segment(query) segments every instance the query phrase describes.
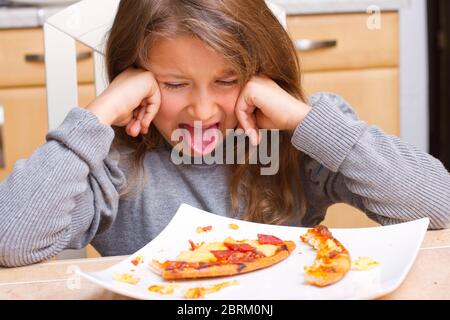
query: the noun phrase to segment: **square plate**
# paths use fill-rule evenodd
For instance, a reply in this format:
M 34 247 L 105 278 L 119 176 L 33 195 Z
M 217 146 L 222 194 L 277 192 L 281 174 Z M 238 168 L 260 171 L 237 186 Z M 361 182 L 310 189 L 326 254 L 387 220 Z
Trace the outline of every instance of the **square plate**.
M 331 229 L 332 233 L 348 250 L 353 260 L 361 256 L 367 256 L 381 263 L 376 268 L 365 271 L 351 270 L 340 282 L 325 288 L 317 288 L 304 283 L 304 267 L 313 264 L 316 252 L 298 239 L 308 228 L 267 225 L 248 222 L 219 216 L 182 203 L 169 225 L 151 242 L 125 260 L 103 271 L 86 273 L 78 271 L 82 277 L 116 293 L 138 299 L 183 299 L 185 290 L 192 287 L 207 286 L 237 279 L 239 284 L 225 288 L 218 292 L 207 295 L 205 299 L 244 300 L 341 299 L 372 299 L 388 294 L 399 287 L 412 266 L 427 230 L 429 222 L 427 218 L 391 226 L 357 229 Z M 257 239 L 257 233 L 274 235 L 284 240 L 292 240 L 298 245 L 287 259 L 268 268 L 236 276 L 208 279 L 177 281 L 178 289 L 172 295 L 163 295 L 147 291 L 149 286 L 172 284 L 151 271 L 148 265 L 153 259 L 164 261 L 170 259 L 174 260 L 179 253 L 190 248 L 188 241 L 201 242 L 221 241 L 230 236 L 237 240 L 248 239 Z M 131 274 L 140 279 L 138 283 L 133 285 L 113 280 L 116 274 Z M 196 233 L 197 226 L 213 226 L 210 232 Z M 138 256 L 143 256 L 143 263 L 135 267 L 131 261 Z M 239 225 L 239 229 L 234 230 L 229 227 L 231 223 Z

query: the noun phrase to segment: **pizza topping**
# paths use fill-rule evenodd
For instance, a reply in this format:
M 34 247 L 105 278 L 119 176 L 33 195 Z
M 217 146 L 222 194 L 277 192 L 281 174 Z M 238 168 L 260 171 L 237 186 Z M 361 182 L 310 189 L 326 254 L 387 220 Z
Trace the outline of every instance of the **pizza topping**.
M 204 233 L 208 232 L 212 230 L 212 226 L 207 226 L 203 227 L 197 227 L 196 232 L 199 233 Z
M 280 239 L 274 236 L 268 235 L 258 234 L 258 239 L 259 243 L 263 245 L 266 244 L 275 245 L 279 245 L 283 244 L 283 241 Z
M 224 244 L 223 242 L 212 242 L 210 243 L 202 243 L 200 247 L 201 249 L 210 250 L 210 251 L 215 250 L 228 250 L 228 249 Z
M 239 226 L 236 224 L 229 224 L 229 228 L 233 230 L 235 230 L 239 229 Z
M 228 260 L 228 258 L 236 251 L 228 250 L 214 250 L 210 252 L 219 260 Z
M 354 261 L 352 265 L 353 268 L 360 271 L 364 271 L 372 269 L 378 266 L 380 263 L 376 261 L 369 257 L 360 257 Z
M 266 244 L 267 245 L 260 245 L 257 247 L 257 251 L 263 254 L 264 256 L 269 257 L 270 257 L 276 254 L 279 249 L 279 247 L 278 246 Z
M 132 260 L 131 261 L 132 264 L 136 266 L 140 265 L 139 264 L 144 262 L 143 260 L 143 256 L 138 256 Z
M 338 240 L 332 239 L 327 239 L 326 243 L 325 244 L 328 251 L 333 252 L 342 252 L 342 248 L 337 245 L 336 242 Z
M 263 256 L 263 255 L 255 251 L 242 252 L 238 251 L 229 250 L 225 251 L 212 251 L 213 254 L 217 257 L 220 262 L 233 263 L 250 262 L 258 258 L 264 257 Z
M 179 286 L 177 285 L 153 285 L 148 287 L 148 291 L 150 292 L 157 293 L 165 295 L 174 293 L 175 289 L 179 288 Z
M 137 284 L 140 280 L 140 279 L 130 274 L 125 273 L 123 274 L 118 274 L 114 275 L 114 280 L 125 283 L 130 284 Z
M 191 250 L 182 252 L 177 256 L 176 261 L 191 262 L 213 262 L 217 260 L 213 254 L 208 250 L 203 248 L 199 248 L 195 250 Z
M 246 243 L 231 243 L 225 242 L 224 245 L 230 250 L 242 252 L 252 252 L 256 251 L 256 248 Z
M 238 281 L 234 280 L 236 281 L 230 281 L 217 284 L 213 285 L 209 287 L 199 287 L 191 288 L 187 290 L 184 297 L 187 299 L 193 299 L 204 298 L 206 294 L 217 292 L 225 288 L 230 286 L 237 285 Z

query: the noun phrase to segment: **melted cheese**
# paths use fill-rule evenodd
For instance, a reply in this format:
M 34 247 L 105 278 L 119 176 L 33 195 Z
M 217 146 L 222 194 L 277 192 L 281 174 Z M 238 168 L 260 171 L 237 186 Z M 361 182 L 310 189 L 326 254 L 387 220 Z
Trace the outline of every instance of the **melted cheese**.
M 327 249 L 330 251 L 333 251 L 340 252 L 343 250 L 331 239 L 327 239 L 326 244 Z
M 263 254 L 267 257 L 274 256 L 278 248 L 277 246 L 268 244 L 264 244 L 266 245 L 260 245 L 256 246 L 257 251 L 262 253 Z
M 195 250 L 185 251 L 179 254 L 176 259 L 177 261 L 190 262 L 213 262 L 217 261 L 217 259 L 210 251 L 203 248 L 200 248 Z
M 227 248 L 223 243 L 219 242 L 214 242 L 210 243 L 201 244 L 200 249 L 211 250 L 209 251 L 223 250 L 227 250 Z
M 278 248 L 278 246 L 269 244 L 260 244 L 259 241 L 255 240 L 247 240 L 243 242 L 246 243 L 256 248 L 257 251 L 263 254 L 267 257 L 273 256 L 276 252 Z

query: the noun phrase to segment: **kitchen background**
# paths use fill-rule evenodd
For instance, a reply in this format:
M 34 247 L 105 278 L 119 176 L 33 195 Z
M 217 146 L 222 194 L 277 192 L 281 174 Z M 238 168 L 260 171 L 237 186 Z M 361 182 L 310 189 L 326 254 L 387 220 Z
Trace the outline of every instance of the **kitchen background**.
M 308 95 L 321 90 L 339 93 L 353 105 L 362 119 L 385 130 L 388 134 L 394 134 L 439 158 L 450 168 L 450 54 L 448 46 L 450 42 L 450 4 L 444 0 L 271 0 L 283 7 L 288 13 L 287 25 L 302 63 L 304 87 Z M 49 123 L 46 94 L 44 43 L 42 26 L 46 18 L 59 11 L 74 1 L 60 0 L 0 0 L 0 181 L 7 177 L 17 160 L 29 157 L 32 151 L 44 142 Z M 93 54 L 91 49 L 78 42 L 77 47 L 77 64 L 79 104 L 84 107 L 95 95 Z M 325 224 L 334 227 L 366 227 L 376 225 L 362 213 L 346 205 L 335 205 L 329 210 Z M 65 251 L 60 258 L 85 256 L 84 251 Z M 88 256 L 96 256 L 96 251 L 89 247 L 86 252 Z

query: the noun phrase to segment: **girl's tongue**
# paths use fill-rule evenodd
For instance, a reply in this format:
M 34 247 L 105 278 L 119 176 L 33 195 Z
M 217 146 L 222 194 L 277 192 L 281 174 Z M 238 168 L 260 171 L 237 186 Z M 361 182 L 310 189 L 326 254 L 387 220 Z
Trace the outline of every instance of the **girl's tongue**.
M 211 153 L 215 148 L 219 140 L 219 123 L 218 123 L 206 128 L 198 127 L 194 127 L 186 124 L 180 125 L 180 127 L 187 130 L 183 130 L 183 138 L 186 145 L 190 147 L 193 152 L 197 154 L 204 155 Z

